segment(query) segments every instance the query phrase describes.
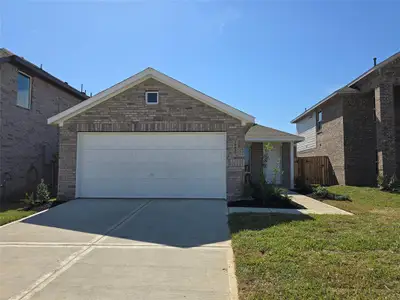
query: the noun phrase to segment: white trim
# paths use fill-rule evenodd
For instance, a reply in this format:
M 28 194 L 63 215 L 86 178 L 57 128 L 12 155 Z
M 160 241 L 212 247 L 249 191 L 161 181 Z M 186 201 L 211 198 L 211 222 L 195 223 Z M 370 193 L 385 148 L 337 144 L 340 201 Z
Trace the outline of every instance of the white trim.
M 157 91 L 146 91 L 145 94 L 146 104 L 149 105 L 155 105 L 159 103 L 159 92 Z M 148 102 L 148 95 L 149 93 L 156 94 L 157 94 L 157 102 Z
M 17 72 L 24 76 L 29 78 L 29 94 L 28 107 L 24 107 L 24 106 L 18 104 L 18 77 L 17 80 L 17 93 L 16 106 L 29 110 L 33 109 L 32 108 L 32 76 L 31 76 L 24 72 L 17 69 Z
M 107 89 L 84 101 L 52 117 L 47 120 L 48 124 L 58 124 L 71 118 L 93 107 L 130 88 L 139 84 L 147 79 L 152 78 L 196 99 L 202 102 L 246 123 L 255 123 L 255 119 L 254 117 L 200 92 L 166 75 L 152 68 L 148 68 L 121 82 Z
M 245 141 L 248 142 L 299 142 L 304 141 L 304 137 L 266 137 L 264 138 L 245 138 Z

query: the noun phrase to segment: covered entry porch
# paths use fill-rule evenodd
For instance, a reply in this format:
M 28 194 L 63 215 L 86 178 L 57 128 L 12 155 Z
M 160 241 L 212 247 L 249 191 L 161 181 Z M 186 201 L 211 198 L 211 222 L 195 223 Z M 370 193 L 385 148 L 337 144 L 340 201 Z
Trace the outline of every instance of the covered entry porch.
M 294 171 L 295 149 L 295 144 L 305 139 L 299 136 L 260 125 L 256 124 L 250 128 L 246 134 L 245 139 L 246 144 L 244 149 L 245 159 L 245 182 L 259 183 L 262 169 L 264 176 L 267 182 L 283 186 L 287 188 L 294 188 Z

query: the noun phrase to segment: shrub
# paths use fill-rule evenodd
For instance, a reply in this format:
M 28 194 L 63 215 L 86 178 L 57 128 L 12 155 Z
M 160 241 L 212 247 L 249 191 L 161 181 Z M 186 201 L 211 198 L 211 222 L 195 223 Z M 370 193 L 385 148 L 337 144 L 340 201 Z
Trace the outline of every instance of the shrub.
M 44 182 L 44 179 L 41 179 L 41 182 L 38 184 L 37 189 L 36 195 L 37 199 L 37 202 L 42 203 L 47 202 L 50 198 L 50 193 L 47 186 Z
M 328 198 L 329 193 L 326 187 L 320 186 L 318 186 L 313 189 L 313 193 L 314 195 L 324 199 L 327 198 Z
M 390 180 L 388 177 L 381 174 L 379 174 L 377 178 L 377 182 L 379 189 L 383 191 L 396 192 L 400 192 L 400 182 L 397 178 L 396 174 L 393 174 L 390 178 Z
M 251 197 L 253 195 L 254 191 L 253 187 L 249 183 L 245 183 L 243 187 L 242 193 L 242 197 Z
M 332 196 L 332 200 L 339 200 L 341 201 L 350 200 L 349 196 L 347 195 L 341 195 L 335 194 L 331 194 Z
M 287 201 L 290 200 L 289 196 L 287 195 L 287 191 L 280 187 L 272 184 L 265 183 L 261 184 L 258 184 L 254 185 L 252 197 L 256 200 L 261 202 L 264 206 L 268 206 L 268 203 L 275 202 L 283 201 Z
M 398 180 L 396 175 L 394 173 L 393 175 L 390 179 L 389 184 L 388 182 L 388 187 L 389 191 L 394 192 L 399 192 L 400 190 L 400 181 Z
M 34 194 L 32 193 L 28 194 L 30 193 L 25 193 L 25 199 L 24 199 L 21 201 L 25 203 L 25 204 L 29 206 L 33 206 L 35 205 Z
M 304 180 L 300 177 L 297 177 L 295 180 L 295 187 L 297 191 L 298 192 L 302 194 L 311 194 L 313 191 L 313 189 L 311 185 L 306 184 Z
M 351 200 L 350 199 L 348 195 L 343 195 L 332 193 L 330 193 L 326 187 L 318 185 L 315 185 L 311 188 L 313 188 L 313 192 L 312 194 L 319 199 L 342 200 L 341 201 L 347 200 Z

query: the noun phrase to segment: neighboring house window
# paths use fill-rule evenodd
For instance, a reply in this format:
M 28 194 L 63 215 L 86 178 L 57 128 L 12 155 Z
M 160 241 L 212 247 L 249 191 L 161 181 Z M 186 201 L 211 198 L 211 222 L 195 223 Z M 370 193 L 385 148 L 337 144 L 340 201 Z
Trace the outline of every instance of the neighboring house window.
M 18 72 L 17 83 L 17 105 L 24 108 L 30 109 L 31 107 L 31 77 L 27 75 L 20 72 Z
M 159 93 L 155 91 L 150 91 L 146 92 L 146 104 L 158 104 Z
M 317 131 L 320 131 L 322 128 L 322 111 L 319 111 L 317 115 L 317 121 L 316 128 L 317 126 Z

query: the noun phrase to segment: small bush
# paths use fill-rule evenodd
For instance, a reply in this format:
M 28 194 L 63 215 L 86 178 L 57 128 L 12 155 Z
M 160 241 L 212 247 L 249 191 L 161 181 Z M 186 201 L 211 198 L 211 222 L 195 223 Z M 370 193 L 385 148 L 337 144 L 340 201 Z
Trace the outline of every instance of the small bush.
M 313 189 L 313 194 L 318 197 L 325 199 L 328 198 L 329 193 L 326 187 L 320 186 L 318 186 Z
M 30 193 L 25 193 L 25 199 L 22 200 L 26 205 L 30 206 L 34 206 L 35 204 L 34 194 L 32 193 L 28 194 Z
M 254 185 L 253 189 L 253 193 L 252 195 L 254 199 L 261 202 L 265 207 L 269 207 L 272 202 L 278 203 L 279 202 L 289 202 L 290 204 L 290 198 L 287 194 L 287 191 L 284 189 L 275 185 L 266 183 L 262 183 L 264 184 L 258 184 Z
M 313 190 L 312 186 L 307 184 L 299 177 L 298 176 L 295 180 L 295 188 L 298 193 L 305 194 L 310 194 L 314 191 Z
M 393 174 L 389 180 L 388 176 L 385 176 L 381 174 L 379 174 L 377 178 L 377 182 L 379 189 L 383 191 L 394 192 L 400 192 L 400 182 L 397 178 L 396 174 Z
M 253 195 L 254 191 L 253 186 L 252 188 L 251 184 L 247 183 L 245 184 L 244 184 L 242 193 L 242 197 L 251 197 Z
M 41 205 L 49 201 L 50 199 L 50 193 L 46 184 L 45 184 L 43 179 L 41 179 L 41 181 L 37 186 L 36 195 L 36 199 L 33 192 L 31 193 L 26 193 L 25 195 L 25 199 L 22 200 L 25 204 L 32 207 L 33 206 Z
M 313 185 L 313 196 L 317 199 L 326 199 L 343 201 L 346 200 L 350 200 L 349 196 L 347 195 L 343 195 L 332 193 L 330 193 L 326 187 L 318 185 Z
M 394 192 L 400 192 L 400 182 L 395 174 L 393 174 L 393 175 L 390 179 L 389 184 L 388 182 L 388 187 L 389 191 Z
M 50 193 L 46 184 L 44 183 L 44 179 L 41 179 L 41 181 L 38 185 L 37 188 L 37 192 L 36 194 L 37 200 L 39 203 L 43 203 L 49 201 L 50 197 Z
M 332 200 L 336 200 L 343 201 L 350 200 L 349 196 L 347 195 L 341 195 L 335 194 L 331 194 L 332 196 Z

